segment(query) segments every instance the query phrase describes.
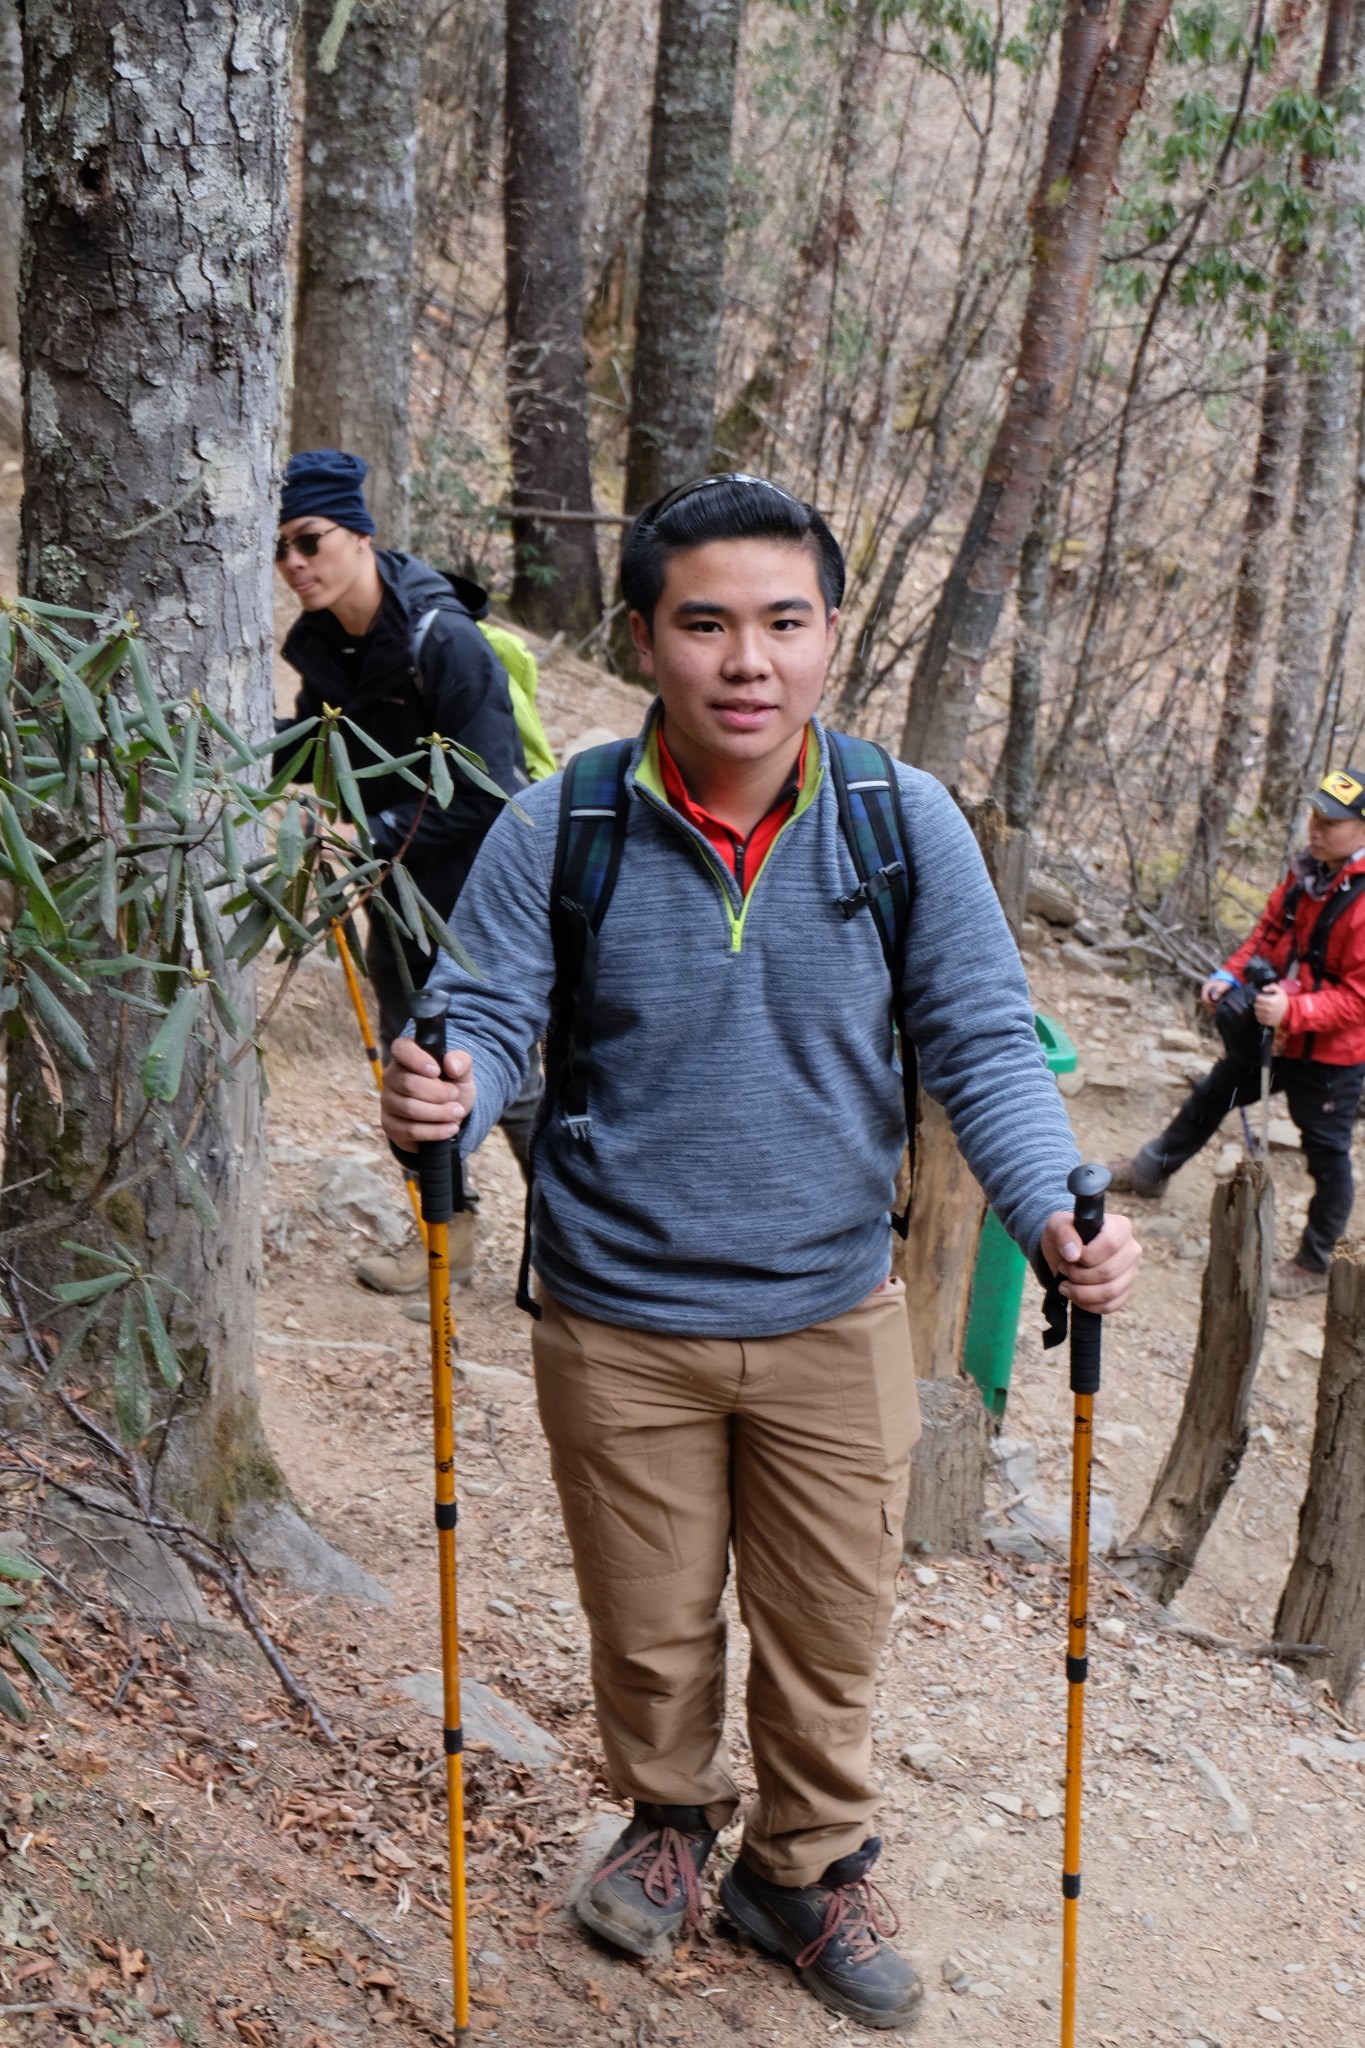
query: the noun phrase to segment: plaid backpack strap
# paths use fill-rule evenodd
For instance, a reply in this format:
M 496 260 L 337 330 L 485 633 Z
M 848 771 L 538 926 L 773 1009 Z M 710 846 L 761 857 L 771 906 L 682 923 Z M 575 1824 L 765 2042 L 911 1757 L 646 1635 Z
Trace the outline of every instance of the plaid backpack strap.
M 905 946 L 914 894 L 914 878 L 898 780 L 890 755 L 876 743 L 844 733 L 829 731 L 829 756 L 841 827 L 859 879 L 857 888 L 837 900 L 846 920 L 867 909 L 877 926 L 891 981 L 891 1007 L 899 1042 L 912 1189 L 915 1163 L 918 1074 L 914 1043 L 906 1026 L 904 1011 Z M 908 1234 L 910 1200 L 892 1222 L 902 1238 Z
M 556 970 L 546 1044 L 544 1097 L 532 1141 L 532 1171 L 528 1182 L 525 1230 L 517 1304 L 538 1319 L 540 1311 L 529 1292 L 535 1141 L 553 1116 L 560 1113 L 576 1141 L 588 1143 L 591 1131 L 588 1084 L 598 956 L 598 935 L 616 884 L 626 836 L 628 796 L 625 777 L 634 741 L 622 740 L 582 751 L 567 764 L 563 773 L 556 849 L 550 889 L 550 920 Z

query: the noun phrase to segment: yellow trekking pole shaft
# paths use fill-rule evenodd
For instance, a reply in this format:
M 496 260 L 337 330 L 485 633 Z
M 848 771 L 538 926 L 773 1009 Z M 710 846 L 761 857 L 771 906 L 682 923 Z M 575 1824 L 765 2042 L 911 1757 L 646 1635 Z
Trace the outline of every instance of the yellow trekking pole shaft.
M 418 1178 L 428 1257 L 435 1476 L 435 1519 L 438 1549 L 443 1690 L 443 1744 L 446 1764 L 455 2029 L 458 2037 L 469 2025 L 469 1994 L 457 1578 L 457 1518 L 452 1367 L 453 1323 L 449 1298 L 448 1227 L 449 1217 L 464 1206 L 463 1183 L 456 1146 L 448 1139 L 419 1147 Z M 416 993 L 412 1003 L 416 1045 L 440 1064 L 446 1050 L 446 1001 L 432 990 Z
M 343 923 L 338 919 L 332 926 L 332 935 L 335 941 L 354 1012 L 360 1029 L 364 1053 L 371 1070 L 377 1092 L 383 1092 L 383 1070 L 378 1050 L 373 1040 L 369 1019 Z M 425 1246 L 426 1238 L 417 1186 L 411 1177 L 405 1174 L 405 1185 L 420 1237 Z
M 1094 1398 L 1101 1380 L 1101 1317 L 1073 1306 L 1070 1312 L 1070 1369 L 1074 1403 L 1072 1496 L 1066 1672 L 1068 1687 L 1064 1829 L 1061 2048 L 1075 2048 L 1076 1984 L 1079 1903 L 1081 1888 L 1081 1837 L 1084 1728 L 1084 1690 L 1088 1669 L 1088 1595 Z M 1104 1224 L 1104 1191 L 1111 1177 L 1103 1166 L 1087 1165 L 1075 1168 L 1067 1184 L 1073 1196 L 1076 1231 L 1083 1244 L 1092 1241 Z

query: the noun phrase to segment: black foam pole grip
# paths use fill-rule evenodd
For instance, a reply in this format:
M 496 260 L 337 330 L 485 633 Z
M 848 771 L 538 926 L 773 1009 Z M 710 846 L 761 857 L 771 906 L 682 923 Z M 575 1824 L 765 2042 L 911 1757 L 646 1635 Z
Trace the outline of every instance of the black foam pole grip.
M 1073 1305 L 1070 1317 L 1070 1382 L 1073 1393 L 1094 1395 L 1099 1390 L 1101 1379 L 1101 1316 Z M 1111 1179 L 1108 1169 L 1099 1164 L 1083 1164 L 1072 1171 L 1067 1186 L 1073 1197 L 1076 1231 L 1083 1244 L 1091 1242 L 1100 1232 L 1104 1219 L 1104 1196 Z
M 446 1223 L 455 1211 L 454 1188 L 454 1147 L 450 1139 L 421 1144 L 418 1149 L 418 1180 L 423 1221 L 428 1224 Z M 418 1047 L 440 1064 L 447 1049 L 447 1002 L 435 991 L 422 989 L 412 997 L 410 1013 L 414 1022 L 414 1040 Z

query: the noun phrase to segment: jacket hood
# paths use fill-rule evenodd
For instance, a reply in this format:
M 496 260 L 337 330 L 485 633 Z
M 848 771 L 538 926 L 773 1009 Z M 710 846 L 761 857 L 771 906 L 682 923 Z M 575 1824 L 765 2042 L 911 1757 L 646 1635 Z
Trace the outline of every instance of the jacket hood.
M 393 550 L 376 550 L 376 559 L 381 578 L 407 611 L 412 624 L 430 609 L 461 609 L 475 620 L 486 617 L 489 607 L 487 592 L 475 582 L 451 571 L 438 571 L 416 556 Z
M 488 615 L 487 591 L 468 578 L 438 571 L 416 556 L 395 550 L 376 549 L 375 557 L 382 583 L 399 604 L 410 628 L 427 612 L 434 609 L 465 615 L 476 621 Z M 309 657 L 325 650 L 337 631 L 334 616 L 327 611 L 301 613 L 282 643 L 281 656 L 298 671 L 306 674 Z

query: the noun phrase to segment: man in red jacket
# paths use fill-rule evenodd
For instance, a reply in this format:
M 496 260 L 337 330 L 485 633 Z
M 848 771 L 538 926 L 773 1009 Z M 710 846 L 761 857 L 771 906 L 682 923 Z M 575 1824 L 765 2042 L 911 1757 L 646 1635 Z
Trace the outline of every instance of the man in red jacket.
M 1297 1255 L 1276 1262 L 1270 1292 L 1283 1298 L 1325 1291 L 1333 1249 L 1349 1223 L 1354 1193 L 1350 1151 L 1355 1117 L 1365 1079 L 1365 768 L 1327 773 L 1310 800 L 1307 850 L 1296 855 L 1251 935 L 1201 991 L 1209 1010 L 1227 998 L 1257 955 L 1276 970 L 1280 979 L 1260 990 L 1254 1001 L 1255 1022 L 1276 1032 L 1270 1087 L 1285 1092 L 1289 1112 L 1299 1131 L 1314 1191 Z M 1261 1076 L 1253 1049 L 1244 1057 L 1225 1055 L 1191 1094 L 1169 1127 L 1134 1156 L 1115 1163 L 1114 1189 L 1147 1197 L 1159 1197 L 1171 1176 L 1208 1142 L 1230 1110 L 1258 1098 Z

